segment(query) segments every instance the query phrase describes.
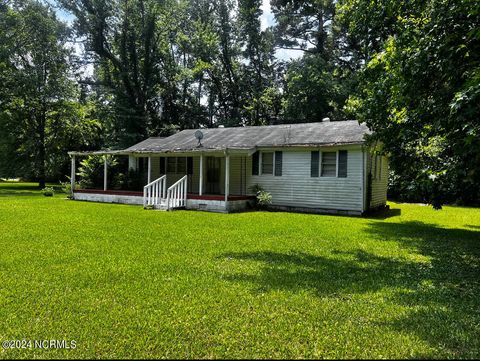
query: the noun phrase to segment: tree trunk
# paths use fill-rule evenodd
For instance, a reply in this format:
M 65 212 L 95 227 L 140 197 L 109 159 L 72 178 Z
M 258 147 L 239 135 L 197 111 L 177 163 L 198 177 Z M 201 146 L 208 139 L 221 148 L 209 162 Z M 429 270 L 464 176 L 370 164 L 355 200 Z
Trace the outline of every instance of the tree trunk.
M 45 129 L 44 125 L 42 125 L 40 131 L 40 141 L 38 155 L 38 175 L 39 187 L 43 189 L 44 187 L 45 189 L 46 174 L 45 163 L 46 154 L 45 147 Z
M 45 188 L 46 176 L 46 169 L 45 165 L 46 155 L 45 134 L 46 129 L 46 105 L 42 104 L 39 124 L 38 125 L 38 133 L 39 137 L 37 165 L 38 177 L 39 186 L 41 189 Z

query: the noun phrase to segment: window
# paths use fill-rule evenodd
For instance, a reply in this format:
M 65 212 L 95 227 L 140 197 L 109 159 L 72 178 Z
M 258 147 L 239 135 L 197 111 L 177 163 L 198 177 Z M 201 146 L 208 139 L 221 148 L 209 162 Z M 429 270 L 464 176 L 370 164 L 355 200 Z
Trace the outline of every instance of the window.
M 184 157 L 177 157 L 177 174 L 186 174 L 186 158 Z
M 336 169 L 337 153 L 335 152 L 322 152 L 322 157 L 321 176 L 324 177 L 336 177 Z
M 273 152 L 262 152 L 262 174 L 273 174 Z
M 347 168 L 348 152 L 345 150 L 340 150 L 338 153 L 338 177 L 345 178 L 347 177 Z
M 176 171 L 176 157 L 168 157 L 167 160 L 167 173 L 175 173 Z

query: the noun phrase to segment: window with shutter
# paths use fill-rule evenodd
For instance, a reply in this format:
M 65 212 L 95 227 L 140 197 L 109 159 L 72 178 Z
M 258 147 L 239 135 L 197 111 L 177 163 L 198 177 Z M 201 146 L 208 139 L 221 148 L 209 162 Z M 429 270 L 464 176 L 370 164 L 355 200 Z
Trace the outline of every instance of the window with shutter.
M 180 174 L 186 174 L 186 157 L 177 157 L 177 173 Z
M 281 151 L 276 151 L 275 154 L 275 176 L 282 176 L 283 158 L 283 152 Z
M 273 174 L 273 152 L 262 152 L 262 174 Z
M 324 177 L 336 177 L 336 152 L 322 152 L 322 159 L 321 176 Z
M 348 153 L 346 150 L 341 150 L 339 151 L 338 160 L 338 177 L 343 177 L 343 178 L 347 177 Z
M 167 160 L 167 173 L 176 173 L 176 157 L 168 157 Z
M 319 151 L 312 151 L 311 154 L 311 177 L 318 177 L 319 175 Z

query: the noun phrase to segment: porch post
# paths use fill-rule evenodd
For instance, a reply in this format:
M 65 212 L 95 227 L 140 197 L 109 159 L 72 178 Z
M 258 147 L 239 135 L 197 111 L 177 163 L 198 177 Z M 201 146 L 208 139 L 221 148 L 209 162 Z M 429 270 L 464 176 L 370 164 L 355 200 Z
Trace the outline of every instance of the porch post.
M 147 184 L 151 182 L 151 158 L 149 155 L 148 160 L 148 169 Z
M 201 196 L 203 193 L 203 167 L 204 157 L 203 153 L 201 154 L 200 155 L 200 166 L 199 173 L 200 171 L 199 178 L 199 195 Z
M 75 155 L 72 155 L 71 164 L 71 196 L 73 199 L 73 195 L 75 186 L 75 176 L 76 170 Z
M 230 156 L 227 152 L 225 158 L 225 207 L 227 210 L 228 200 L 229 191 L 230 179 Z
M 107 189 L 107 178 L 108 166 L 107 161 L 107 157 L 105 154 L 104 159 L 104 191 L 108 190 Z

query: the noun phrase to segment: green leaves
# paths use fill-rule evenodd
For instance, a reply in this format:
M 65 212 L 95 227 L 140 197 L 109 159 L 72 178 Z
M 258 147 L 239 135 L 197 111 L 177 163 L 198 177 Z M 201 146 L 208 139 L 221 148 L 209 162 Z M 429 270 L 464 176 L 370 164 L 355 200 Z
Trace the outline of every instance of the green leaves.
M 461 202 L 475 204 L 480 202 L 480 160 L 477 155 L 480 149 L 475 137 L 478 131 L 480 76 L 479 78 L 480 43 L 474 40 L 473 28 L 480 26 L 479 17 L 472 16 L 477 10 L 472 1 L 447 2 L 439 0 L 432 0 L 425 2 L 383 2 L 385 7 L 365 7 L 366 1 L 343 1 L 339 8 L 348 19 L 355 19 L 350 25 L 353 35 L 362 38 L 373 36 L 380 40 L 381 44 L 367 43 L 369 57 L 361 77 L 360 95 L 356 95 L 348 104 L 358 111 L 357 116 L 373 129 L 377 138 L 383 142 L 387 151 L 391 154 L 390 164 L 398 177 L 390 192 L 407 200 L 431 202 L 437 209 L 444 202 Z M 385 11 L 389 12 L 393 23 L 390 34 L 379 30 L 377 21 Z M 372 13 L 368 17 L 364 11 L 368 8 Z M 414 191 L 405 192 L 408 187 Z

